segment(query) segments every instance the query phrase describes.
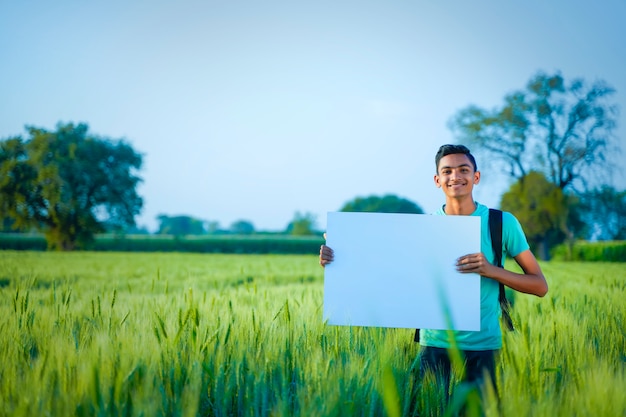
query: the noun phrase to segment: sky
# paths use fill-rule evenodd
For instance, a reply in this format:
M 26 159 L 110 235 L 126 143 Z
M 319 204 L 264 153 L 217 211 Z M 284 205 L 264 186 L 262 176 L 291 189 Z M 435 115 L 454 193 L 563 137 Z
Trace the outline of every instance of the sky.
M 570 0 L 540 1 L 453 0 L 375 1 L 161 1 L 0 0 L 0 139 L 23 134 L 26 124 L 53 130 L 59 122 L 87 123 L 92 134 L 128 142 L 144 156 L 139 191 L 145 202 L 137 223 L 154 232 L 158 215 L 187 215 L 218 223 L 225 229 L 238 220 L 251 221 L 257 230 L 283 231 L 297 212 L 315 215 L 317 228 L 324 229 L 327 214 L 358 196 L 394 194 L 415 202 L 427 212 L 435 211 L 445 200 L 433 183 L 435 153 L 441 144 L 457 142 L 447 124 L 455 113 L 471 104 L 490 109 L 502 106 L 504 95 L 523 88 L 536 72 L 560 73 L 567 79 L 604 80 L 617 90 L 613 100 L 621 109 L 615 136 L 626 153 L 626 4 L 623 0 L 589 1 Z M 476 201 L 496 207 L 509 179 L 479 159 L 482 178 L 474 193 Z M 622 188 L 626 178 L 622 171 L 610 180 Z

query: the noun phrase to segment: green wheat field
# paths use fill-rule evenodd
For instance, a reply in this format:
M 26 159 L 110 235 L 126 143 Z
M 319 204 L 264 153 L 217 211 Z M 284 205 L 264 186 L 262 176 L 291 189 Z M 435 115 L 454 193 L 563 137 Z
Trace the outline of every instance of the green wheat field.
M 163 253 L 73 253 L 1 251 L 0 256 L 0 416 L 408 416 L 419 410 L 420 415 L 454 415 L 465 402 L 465 412 L 490 416 L 625 416 L 626 408 L 626 263 L 541 263 L 551 288 L 544 299 L 520 294 L 515 295 L 513 316 L 519 330 L 505 334 L 505 346 L 499 358 L 498 386 L 502 400 L 499 404 L 491 390 L 475 397 L 457 388 L 450 406 L 446 406 L 436 392 L 423 388 L 416 376 L 418 345 L 413 342 L 413 330 L 330 326 L 323 322 L 323 271 L 314 255 L 230 255 Z

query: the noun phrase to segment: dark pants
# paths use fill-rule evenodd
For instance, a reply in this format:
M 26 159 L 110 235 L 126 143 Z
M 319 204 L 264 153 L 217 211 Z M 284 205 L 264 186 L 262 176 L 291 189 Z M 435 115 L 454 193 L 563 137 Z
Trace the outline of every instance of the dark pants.
M 494 350 L 476 351 L 465 350 L 460 352 L 465 363 L 465 373 L 464 382 L 473 383 L 480 387 L 484 384 L 485 372 L 488 374 L 495 389 L 495 358 L 498 351 Z M 451 363 L 447 349 L 427 346 L 421 348 L 420 355 L 420 379 L 423 379 L 426 372 L 431 371 L 447 389 L 450 383 Z
M 419 356 L 419 380 L 416 388 L 413 392 L 414 397 L 410 403 L 409 415 L 413 416 L 426 415 L 464 415 L 471 410 L 477 415 L 483 415 L 482 400 L 468 402 L 469 396 L 464 400 L 450 402 L 451 396 L 456 387 L 451 387 L 452 364 L 447 349 L 432 347 L 422 347 Z M 476 351 L 467 351 L 460 351 L 461 358 L 464 362 L 465 372 L 461 382 L 464 386 L 463 392 L 467 395 L 474 390 L 478 390 L 478 396 L 485 384 L 486 374 L 490 378 L 497 397 L 498 395 L 495 382 L 495 366 L 498 350 Z M 451 405 L 455 409 L 448 409 Z

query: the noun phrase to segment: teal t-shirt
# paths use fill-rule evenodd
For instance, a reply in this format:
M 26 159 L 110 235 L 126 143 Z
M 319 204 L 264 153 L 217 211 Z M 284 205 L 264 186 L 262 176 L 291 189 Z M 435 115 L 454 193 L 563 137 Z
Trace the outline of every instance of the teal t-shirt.
M 456 331 L 452 332 L 460 349 L 465 350 L 493 350 L 502 348 L 502 336 L 499 319 L 501 311 L 498 299 L 499 289 L 499 283 L 495 280 L 481 276 L 481 284 L 480 288 L 481 296 L 481 331 Z M 529 248 L 526 237 L 519 222 L 511 213 L 503 212 L 503 229 L 502 233 L 503 249 L 503 262 L 507 257 L 514 257 Z M 470 215 L 481 217 L 481 250 L 489 262 L 494 263 L 494 258 L 488 224 L 489 208 L 476 202 L 476 211 Z M 444 348 L 450 347 L 448 331 L 441 330 L 422 329 L 420 335 L 420 345 Z M 439 215 L 446 215 L 443 207 L 434 214 Z

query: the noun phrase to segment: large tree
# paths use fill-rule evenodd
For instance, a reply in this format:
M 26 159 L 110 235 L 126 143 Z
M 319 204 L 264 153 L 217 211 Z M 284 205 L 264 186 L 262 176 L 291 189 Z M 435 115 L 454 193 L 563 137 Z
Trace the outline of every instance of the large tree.
M 616 91 L 604 81 L 597 81 L 590 84 L 581 79 L 574 79 L 568 83 L 559 73 L 551 74 L 540 72 L 531 78 L 524 90 L 516 91 L 506 96 L 503 105 L 491 110 L 472 105 L 459 111 L 451 120 L 449 126 L 459 139 L 470 146 L 476 153 L 486 153 L 490 161 L 499 162 L 514 179 L 520 180 L 532 170 L 542 172 L 548 180 L 562 190 L 570 190 L 579 194 L 599 184 L 592 184 L 598 175 L 607 173 L 611 156 L 618 148 L 613 134 L 619 109 L 610 100 Z
M 142 156 L 123 140 L 113 140 L 90 134 L 86 124 L 59 123 L 55 132 L 31 126 L 26 127 L 27 137 L 13 137 L 0 141 L 0 216 L 14 219 L 13 227 L 17 229 L 35 228 L 44 232 L 50 248 L 66 250 L 82 247 L 93 239 L 94 234 L 106 230 L 121 230 L 135 225 L 134 218 L 141 210 L 142 200 L 137 193 L 136 188 L 141 179 L 136 175 L 142 164 Z
M 392 213 L 399 213 L 420 214 L 424 213 L 421 207 L 417 204 L 407 199 L 389 194 L 388 195 L 380 196 L 373 195 L 366 197 L 358 197 L 344 204 L 340 211 L 347 212 L 369 212 Z

